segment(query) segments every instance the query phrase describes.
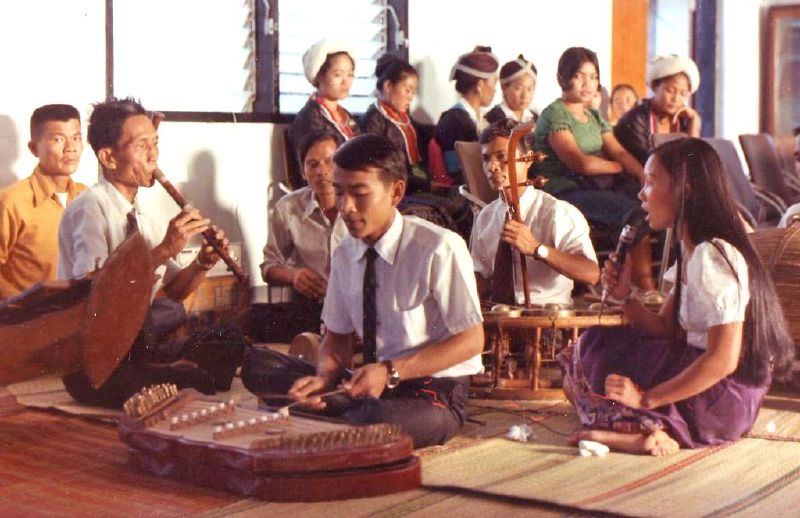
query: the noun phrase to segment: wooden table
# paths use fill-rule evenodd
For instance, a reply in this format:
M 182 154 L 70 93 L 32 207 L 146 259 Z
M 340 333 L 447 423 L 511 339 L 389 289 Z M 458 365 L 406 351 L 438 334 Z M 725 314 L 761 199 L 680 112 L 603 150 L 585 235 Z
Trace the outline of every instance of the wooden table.
M 607 310 L 601 316 L 598 312 L 586 310 L 567 310 L 548 312 L 540 310 L 519 316 L 488 312 L 484 314 L 485 348 L 483 358 L 487 371 L 483 374 L 472 377 L 471 392 L 480 397 L 504 399 L 560 399 L 564 397 L 560 384 L 560 374 L 555 355 L 564 347 L 578 338 L 581 330 L 597 325 L 606 326 L 624 326 L 624 316 L 617 310 Z M 546 372 L 551 374 L 551 380 L 542 375 Z

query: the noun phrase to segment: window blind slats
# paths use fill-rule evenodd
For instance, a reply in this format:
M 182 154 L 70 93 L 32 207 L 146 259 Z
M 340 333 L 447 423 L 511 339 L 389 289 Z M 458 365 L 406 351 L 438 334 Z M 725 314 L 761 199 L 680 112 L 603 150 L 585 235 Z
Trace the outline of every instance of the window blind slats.
M 372 103 L 375 86 L 374 70 L 376 61 L 386 50 L 386 0 L 338 0 L 334 2 L 327 0 L 293 0 L 280 3 L 278 26 L 279 50 L 279 101 L 280 111 L 287 114 L 296 113 L 306 102 L 313 89 L 305 78 L 302 62 L 302 55 L 311 45 L 323 38 L 337 38 L 348 42 L 357 54 L 355 77 L 349 98 L 341 103 L 352 112 L 362 113 Z
M 138 0 L 134 2 L 126 0 L 114 0 L 114 92 L 117 97 L 132 96 L 141 100 L 148 109 L 170 111 L 190 111 L 251 112 L 256 91 L 254 37 L 255 23 L 254 0 Z

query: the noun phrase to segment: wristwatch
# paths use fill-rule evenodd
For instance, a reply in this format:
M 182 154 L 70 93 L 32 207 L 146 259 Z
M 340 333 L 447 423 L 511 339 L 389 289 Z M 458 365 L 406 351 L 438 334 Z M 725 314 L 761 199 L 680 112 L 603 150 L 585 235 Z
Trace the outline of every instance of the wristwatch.
M 400 374 L 395 368 L 391 360 L 386 360 L 381 363 L 387 369 L 387 377 L 386 388 L 390 389 L 394 389 L 399 385 L 400 381 Z
M 535 248 L 533 256 L 535 260 L 540 260 L 546 259 L 549 255 L 549 249 L 544 244 L 540 244 Z

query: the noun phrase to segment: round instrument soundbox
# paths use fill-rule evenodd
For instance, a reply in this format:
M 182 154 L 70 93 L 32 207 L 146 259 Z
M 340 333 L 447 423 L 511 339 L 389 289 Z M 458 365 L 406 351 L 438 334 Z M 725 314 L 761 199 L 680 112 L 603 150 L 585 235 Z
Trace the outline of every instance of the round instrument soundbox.
M 128 352 L 143 323 L 149 304 L 153 281 L 153 267 L 148 245 L 139 233 L 134 233 L 111 254 L 101 269 L 81 279 L 39 283 L 17 296 L 7 299 L 0 304 L 0 386 L 29 379 L 46 374 L 66 374 L 82 369 L 95 388 L 102 385 Z

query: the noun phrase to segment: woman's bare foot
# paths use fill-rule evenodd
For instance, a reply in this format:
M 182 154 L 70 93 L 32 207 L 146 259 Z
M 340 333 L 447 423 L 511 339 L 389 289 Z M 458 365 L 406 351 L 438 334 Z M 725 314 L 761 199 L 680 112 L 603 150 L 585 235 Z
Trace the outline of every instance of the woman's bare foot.
M 680 448 L 679 444 L 663 430 L 657 430 L 645 438 L 644 445 L 645 449 L 653 456 L 662 456 L 676 453 Z
M 603 430 L 581 430 L 568 438 L 568 444 L 576 445 L 581 440 L 592 440 L 606 445 L 613 450 L 631 453 L 648 454 L 655 456 L 662 456 L 676 453 L 680 448 L 679 444 L 664 431 L 658 430 L 648 435 L 636 433 L 626 433 Z

